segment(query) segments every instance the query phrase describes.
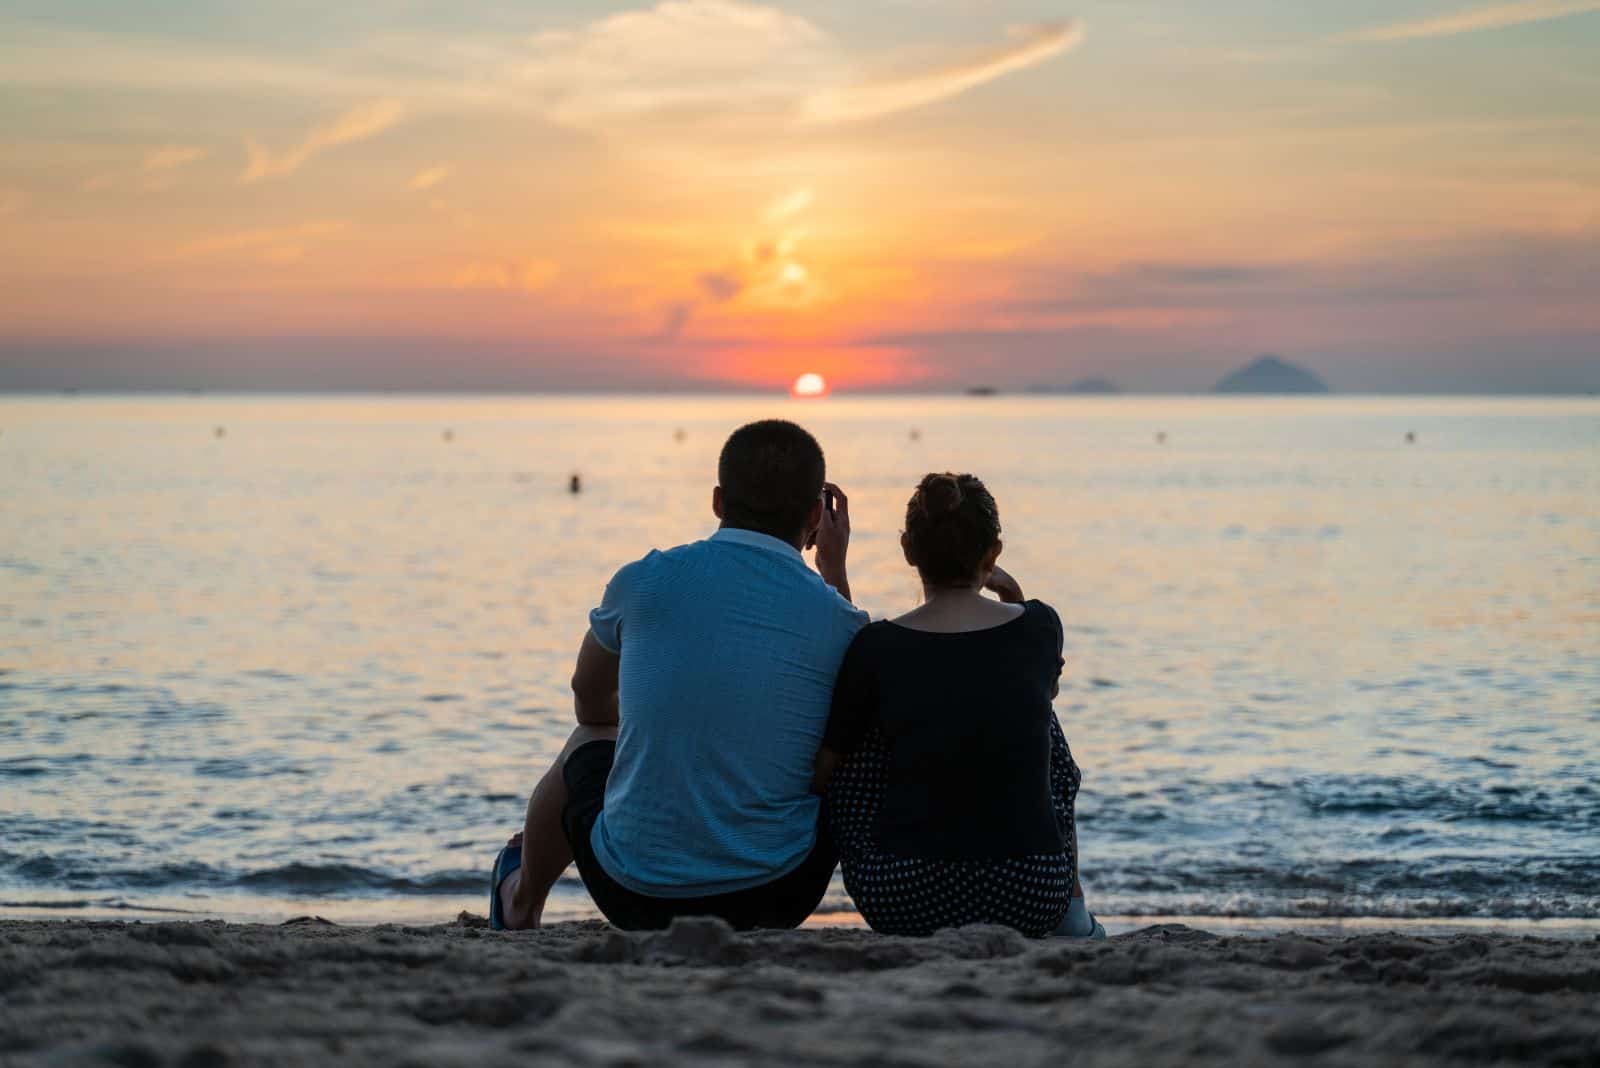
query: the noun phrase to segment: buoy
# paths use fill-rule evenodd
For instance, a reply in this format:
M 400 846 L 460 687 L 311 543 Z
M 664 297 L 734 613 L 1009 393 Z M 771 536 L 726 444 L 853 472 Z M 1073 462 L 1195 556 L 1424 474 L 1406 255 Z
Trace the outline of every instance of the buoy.
M 580 493 L 582 489 L 581 479 L 579 474 L 575 473 L 571 475 L 569 482 L 569 492 L 575 495 Z
M 1155 439 L 1158 444 L 1165 444 L 1167 440 L 1167 435 L 1165 431 L 1159 431 L 1156 435 Z
M 214 437 L 217 439 L 223 439 L 226 435 L 226 429 L 222 426 L 218 426 L 214 428 Z
M 917 428 L 912 428 L 909 432 L 909 437 L 912 442 L 920 441 L 921 437 L 921 431 Z
M 1416 434 L 1412 431 L 1408 431 L 1405 436 L 1405 439 L 1408 444 L 1414 444 L 1416 440 Z
M 674 431 L 674 440 L 678 442 L 683 442 L 686 438 L 686 430 L 679 428 Z
M 445 429 L 442 434 L 443 440 L 448 443 L 453 441 L 455 437 L 453 429 Z

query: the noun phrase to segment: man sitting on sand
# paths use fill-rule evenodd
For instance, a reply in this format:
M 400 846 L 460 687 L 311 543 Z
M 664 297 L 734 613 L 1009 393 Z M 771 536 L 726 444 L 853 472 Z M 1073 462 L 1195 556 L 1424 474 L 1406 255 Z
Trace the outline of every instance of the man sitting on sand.
M 813 766 L 828 720 L 835 675 L 853 637 L 869 618 L 850 604 L 845 562 L 849 536 L 847 499 L 825 476 L 824 454 L 810 433 L 791 423 L 772 419 L 735 430 L 722 449 L 711 507 L 722 526 L 708 539 L 649 555 L 618 570 L 591 616 L 572 680 L 578 726 L 529 799 L 524 826 L 496 858 L 491 889 L 491 926 L 515 929 L 538 927 L 550 888 L 574 859 L 590 896 L 611 923 L 623 929 L 662 929 L 677 915 L 712 915 L 740 929 L 797 927 L 821 901 L 836 865 L 836 850 L 819 819 L 820 799 L 811 790 Z M 817 573 L 806 566 L 800 550 L 815 544 Z

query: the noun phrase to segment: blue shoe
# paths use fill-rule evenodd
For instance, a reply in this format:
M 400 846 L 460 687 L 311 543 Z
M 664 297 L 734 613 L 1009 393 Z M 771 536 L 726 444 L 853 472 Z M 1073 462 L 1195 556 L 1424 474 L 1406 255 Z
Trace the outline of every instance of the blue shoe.
M 489 922 L 492 930 L 506 930 L 502 913 L 500 889 L 506 877 L 520 868 L 522 859 L 520 846 L 508 844 L 501 849 L 495 860 L 491 876 Z

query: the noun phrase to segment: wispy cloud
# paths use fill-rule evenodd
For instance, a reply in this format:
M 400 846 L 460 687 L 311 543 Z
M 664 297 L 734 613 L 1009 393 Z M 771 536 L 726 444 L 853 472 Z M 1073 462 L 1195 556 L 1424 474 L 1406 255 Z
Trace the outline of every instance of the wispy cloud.
M 1353 32 L 1342 37 L 1345 41 L 1396 41 L 1458 35 L 1574 16 L 1600 10 L 1600 0 L 1523 0 L 1519 2 L 1470 9 L 1432 18 L 1385 25 Z
M 781 222 L 801 213 L 811 206 L 815 199 L 813 191 L 808 188 L 798 188 L 774 201 L 767 211 L 768 222 Z
M 802 116 L 811 122 L 853 122 L 885 116 L 947 99 L 1014 72 L 1026 69 L 1075 47 L 1084 37 L 1080 23 L 1070 21 L 1022 28 L 1015 32 L 1016 42 L 974 60 L 907 77 L 835 90 L 825 90 L 809 97 L 802 106 Z
M 711 300 L 721 303 L 731 300 L 739 294 L 744 287 L 744 280 L 738 273 L 731 271 L 723 271 L 703 272 L 698 279 L 700 288 Z
M 308 242 L 340 233 L 348 228 L 348 223 L 338 220 L 322 220 L 287 227 L 261 228 L 233 231 L 195 240 L 179 247 L 176 251 L 180 257 L 199 257 L 230 253 L 247 253 L 270 262 L 289 262 L 301 258 Z
M 172 188 L 176 180 L 175 172 L 210 156 L 210 150 L 204 147 L 188 145 L 169 145 L 147 150 L 137 166 L 100 172 L 82 180 L 78 187 L 85 192 L 101 192 L 120 187 L 135 186 L 147 192 L 160 192 Z
M 239 180 L 243 185 L 270 178 L 292 174 L 320 153 L 339 146 L 372 138 L 395 126 L 405 115 L 406 107 L 396 100 L 379 100 L 354 107 L 333 120 L 312 130 L 300 144 L 279 154 L 272 153 L 253 140 L 247 140 L 248 164 Z
M 452 277 L 452 287 L 459 289 L 519 290 L 526 292 L 535 292 L 544 288 L 559 271 L 558 265 L 549 261 L 534 259 L 520 260 L 484 260 L 471 262 L 458 269 Z
M 498 112 L 533 114 L 564 124 L 593 127 L 627 124 L 635 131 L 700 122 L 770 128 L 774 121 L 858 122 L 936 103 L 1064 52 L 1081 40 L 1082 29 L 1073 21 L 1022 27 L 1003 46 L 977 58 L 925 62 L 921 71 L 873 79 L 874 59 L 858 59 L 812 20 L 777 7 L 734 0 L 662 0 L 652 6 L 617 12 L 568 29 L 511 35 L 387 32 L 331 54 L 287 60 L 278 55 L 195 47 L 159 37 L 58 29 L 0 21 L 0 86 L 290 96 L 363 103 L 292 149 L 275 154 L 253 142 L 245 182 L 290 173 L 322 150 L 388 129 L 404 114 Z
M 144 155 L 141 168 L 147 173 L 165 172 L 175 170 L 204 159 L 209 155 L 209 149 L 200 146 L 172 145 L 151 150 Z
M 408 183 L 408 188 L 417 191 L 430 190 L 448 178 L 452 172 L 452 168 L 446 164 L 425 169 L 414 175 Z

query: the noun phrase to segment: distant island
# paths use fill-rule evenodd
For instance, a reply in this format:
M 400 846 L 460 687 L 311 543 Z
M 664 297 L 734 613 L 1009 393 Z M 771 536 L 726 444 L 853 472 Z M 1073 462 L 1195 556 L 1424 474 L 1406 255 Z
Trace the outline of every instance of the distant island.
M 1223 377 L 1213 388 L 1213 392 L 1224 394 L 1323 394 L 1331 392 L 1327 384 L 1311 371 L 1285 361 L 1274 355 L 1264 355 L 1247 365 Z

